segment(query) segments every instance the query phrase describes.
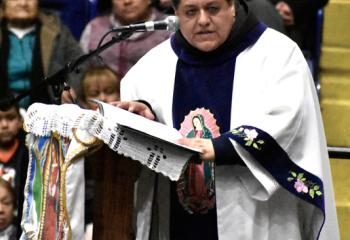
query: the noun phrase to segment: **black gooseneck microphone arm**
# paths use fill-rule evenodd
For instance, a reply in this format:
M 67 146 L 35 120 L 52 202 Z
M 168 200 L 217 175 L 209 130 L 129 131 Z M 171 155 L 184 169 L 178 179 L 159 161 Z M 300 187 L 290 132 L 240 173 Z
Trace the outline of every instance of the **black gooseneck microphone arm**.
M 29 90 L 18 95 L 11 99 L 4 100 L 0 102 L 0 110 L 4 110 L 9 106 L 15 103 L 28 96 L 32 93 L 32 89 L 44 86 L 45 85 L 52 85 L 53 90 L 54 94 L 54 104 L 60 104 L 60 96 L 64 86 L 68 86 L 66 82 L 66 78 L 67 74 L 71 73 L 78 70 L 79 66 L 94 56 L 97 55 L 114 44 L 124 40 L 131 36 L 136 30 L 130 29 L 130 31 L 126 31 L 120 32 L 114 36 L 113 36 L 111 40 L 100 46 L 99 46 L 94 50 L 88 53 L 81 56 L 75 60 L 67 64 L 61 69 L 56 72 L 50 76 L 46 77 L 33 87 Z

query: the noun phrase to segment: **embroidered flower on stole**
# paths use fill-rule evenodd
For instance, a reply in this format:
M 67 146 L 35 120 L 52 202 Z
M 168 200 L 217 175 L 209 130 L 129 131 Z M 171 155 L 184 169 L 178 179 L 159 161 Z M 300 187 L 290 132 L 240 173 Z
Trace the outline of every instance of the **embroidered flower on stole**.
M 258 131 L 257 133 L 256 129 L 251 129 L 240 127 L 242 128 L 232 130 L 231 133 L 240 137 L 246 142 L 245 145 L 247 146 L 251 146 L 258 150 L 261 150 L 261 146 L 259 146 L 264 144 L 264 140 L 260 139 L 257 139 L 258 135 Z
M 291 182 L 295 180 L 294 185 L 295 190 L 299 193 L 303 194 L 307 194 L 307 192 L 312 199 L 315 197 L 315 195 L 319 197 L 320 195 L 321 197 L 322 193 L 320 190 L 320 186 L 308 180 L 304 177 L 304 173 L 300 173 L 298 174 L 292 171 L 290 171 L 291 176 L 286 179 L 290 182 Z

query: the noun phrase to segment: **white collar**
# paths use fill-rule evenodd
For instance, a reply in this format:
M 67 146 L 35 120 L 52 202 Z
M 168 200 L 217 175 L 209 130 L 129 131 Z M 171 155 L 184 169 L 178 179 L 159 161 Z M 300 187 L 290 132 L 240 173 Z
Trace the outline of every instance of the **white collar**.
M 11 32 L 16 36 L 17 36 L 17 38 L 21 39 L 26 35 L 32 32 L 34 32 L 36 27 L 33 24 L 33 26 L 23 29 L 22 28 L 10 27 L 9 25 L 8 30 Z

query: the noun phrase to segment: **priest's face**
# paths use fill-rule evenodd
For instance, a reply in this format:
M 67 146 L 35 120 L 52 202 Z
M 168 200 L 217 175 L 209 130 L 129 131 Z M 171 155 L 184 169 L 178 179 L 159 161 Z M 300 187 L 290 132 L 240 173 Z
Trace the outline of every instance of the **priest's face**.
M 222 44 L 223 44 L 228 37 L 235 20 L 235 9 L 233 1 L 229 0 L 181 0 L 175 11 L 176 15 L 179 17 L 180 23 L 180 30 L 184 37 L 191 45 L 200 50 L 205 52 L 209 52 L 216 49 Z

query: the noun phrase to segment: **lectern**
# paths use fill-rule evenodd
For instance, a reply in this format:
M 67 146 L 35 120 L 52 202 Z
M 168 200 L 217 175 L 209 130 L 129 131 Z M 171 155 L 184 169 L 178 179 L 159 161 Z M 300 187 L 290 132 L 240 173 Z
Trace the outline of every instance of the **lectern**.
M 175 143 L 176 138 L 182 136 L 174 129 L 128 112 L 109 105 L 104 106 L 104 111 L 95 111 L 82 109 L 73 104 L 59 105 L 48 105 L 36 103 L 29 107 L 23 128 L 28 132 L 27 141 L 30 155 L 25 193 L 24 209 L 22 219 L 23 233 L 27 239 L 49 240 L 54 239 L 68 239 L 79 240 L 84 238 L 84 168 L 85 158 L 91 158 L 95 179 L 93 218 L 94 227 L 93 234 L 95 240 L 126 240 L 133 239 L 133 224 L 134 184 L 138 176 L 141 166 L 147 167 L 151 170 L 162 174 L 172 180 L 178 180 L 188 159 L 197 152 Z M 175 136 L 173 142 L 163 137 Z
M 93 231 L 93 240 L 129 240 L 133 239 L 132 221 L 133 209 L 134 182 L 135 182 L 139 171 L 141 167 L 139 163 L 130 159 L 117 154 L 105 145 L 93 156 L 91 160 L 92 166 L 95 167 L 95 185 L 93 207 L 93 222 L 94 226 Z

